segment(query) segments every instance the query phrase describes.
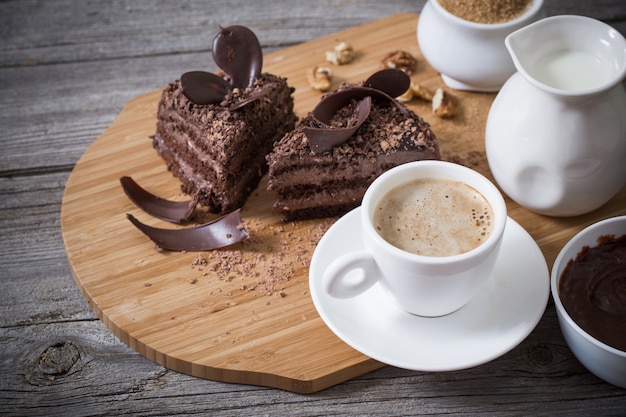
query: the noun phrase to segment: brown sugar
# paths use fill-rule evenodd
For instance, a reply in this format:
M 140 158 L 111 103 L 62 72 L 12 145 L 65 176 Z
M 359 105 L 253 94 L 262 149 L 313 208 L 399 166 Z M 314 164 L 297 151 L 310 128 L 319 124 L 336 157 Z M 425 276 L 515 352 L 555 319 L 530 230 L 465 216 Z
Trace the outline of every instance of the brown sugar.
M 532 4 L 533 0 L 437 0 L 444 9 L 458 17 L 465 20 L 478 23 L 491 24 L 501 23 L 512 20 L 522 15 Z

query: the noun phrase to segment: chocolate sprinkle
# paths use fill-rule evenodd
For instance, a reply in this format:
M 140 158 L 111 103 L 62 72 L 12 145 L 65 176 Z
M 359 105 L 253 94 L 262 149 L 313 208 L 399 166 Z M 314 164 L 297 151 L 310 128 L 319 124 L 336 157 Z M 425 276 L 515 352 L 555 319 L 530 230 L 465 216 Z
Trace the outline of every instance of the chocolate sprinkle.
M 180 202 L 167 200 L 154 195 L 150 193 L 137 184 L 131 177 L 124 176 L 120 178 L 120 182 L 127 196 L 140 208 L 149 214 L 160 219 L 174 223 L 180 224 L 190 219 L 195 208 L 193 201 L 188 201 Z
M 242 223 L 239 209 L 210 222 L 194 227 L 183 229 L 165 229 L 157 228 L 143 224 L 130 214 L 126 214 L 129 221 L 150 238 L 160 248 L 173 251 L 185 251 L 192 252 L 212 250 L 232 245 L 236 243 L 241 242 L 248 238 L 249 234 Z
M 249 97 L 230 106 L 228 110 L 234 111 L 269 94 L 273 89 L 278 87 L 276 83 L 271 83 L 264 86 L 258 91 L 252 93 Z

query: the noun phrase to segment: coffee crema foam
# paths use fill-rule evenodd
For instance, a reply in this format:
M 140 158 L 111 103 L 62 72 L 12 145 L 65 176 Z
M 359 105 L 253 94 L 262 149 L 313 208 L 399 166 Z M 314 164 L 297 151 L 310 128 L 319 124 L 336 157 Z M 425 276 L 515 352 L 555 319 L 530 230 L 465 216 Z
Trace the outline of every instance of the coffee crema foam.
M 382 238 L 391 244 L 405 251 L 420 255 L 438 257 L 457 255 L 467 252 L 477 247 L 487 239 L 493 230 L 493 211 L 489 203 L 481 193 L 463 182 L 434 178 L 427 178 L 412 181 L 396 187 L 387 192 L 377 205 L 373 217 L 373 225 Z

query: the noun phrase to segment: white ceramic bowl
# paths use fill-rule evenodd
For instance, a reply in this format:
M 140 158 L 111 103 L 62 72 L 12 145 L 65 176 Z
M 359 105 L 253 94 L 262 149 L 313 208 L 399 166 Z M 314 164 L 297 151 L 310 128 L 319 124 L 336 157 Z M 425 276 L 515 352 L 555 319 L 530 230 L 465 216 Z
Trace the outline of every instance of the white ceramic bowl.
M 566 311 L 560 299 L 558 289 L 560 277 L 569 260 L 574 259 L 584 246 L 593 247 L 598 245 L 597 240 L 600 236 L 611 235 L 618 237 L 626 234 L 626 216 L 619 216 L 598 222 L 586 228 L 573 237 L 563 248 L 556 259 L 551 272 L 551 289 L 561 330 L 565 340 L 576 357 L 587 369 L 600 378 L 619 387 L 626 388 L 626 352 L 619 350 L 599 341 L 591 336 L 575 323 Z
M 503 23 L 493 24 L 486 24 L 471 22 L 460 18 L 447 11 L 435 0 L 429 0 L 422 9 L 417 28 L 417 40 L 424 57 L 441 75 L 443 80 L 449 87 L 460 90 L 492 92 L 498 91 L 503 84 L 516 71 L 512 60 L 503 40 L 511 33 L 543 17 L 543 0 L 535 0 L 526 12 L 517 18 Z

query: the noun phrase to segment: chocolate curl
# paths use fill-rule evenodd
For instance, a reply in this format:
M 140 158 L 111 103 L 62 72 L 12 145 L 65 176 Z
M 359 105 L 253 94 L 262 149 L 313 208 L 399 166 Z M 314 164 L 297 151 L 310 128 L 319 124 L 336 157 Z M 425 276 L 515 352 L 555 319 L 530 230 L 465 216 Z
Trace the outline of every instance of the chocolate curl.
M 344 92 L 341 92 L 328 96 L 325 105 L 314 108 L 313 116 L 326 127 L 321 128 L 305 127 L 303 130 L 314 153 L 319 154 L 330 150 L 336 146 L 346 142 L 356 131 L 368 117 L 371 107 L 372 100 L 370 96 L 366 96 L 360 99 L 354 107 L 355 122 L 350 124 L 344 128 L 330 126 L 330 121 L 335 113 L 342 108 L 351 103 L 354 98 L 354 94 L 340 94 Z
M 255 80 L 261 75 L 263 60 L 262 48 L 255 34 L 247 27 L 236 25 L 221 29 L 213 41 L 213 57 L 215 62 L 229 78 L 230 83 L 218 75 L 203 71 L 191 71 L 183 74 L 180 80 L 184 95 L 192 102 L 199 105 L 214 104 L 220 103 L 233 88 L 243 89 L 254 86 Z M 229 110 L 235 110 L 259 99 L 267 94 L 271 90 L 264 90 L 232 106 Z
M 404 71 L 390 68 L 381 70 L 373 74 L 365 81 L 364 86 L 373 88 L 381 91 L 393 98 L 400 96 L 408 90 L 410 86 L 410 79 Z
M 140 208 L 149 214 L 160 219 L 174 223 L 180 224 L 190 219 L 195 208 L 195 204 L 191 201 L 177 202 L 164 199 L 150 193 L 137 184 L 131 177 L 124 176 L 120 178 L 120 182 L 127 196 Z
M 157 228 L 143 224 L 130 214 L 126 214 L 129 221 L 152 240 L 157 246 L 163 249 L 174 251 L 185 251 L 192 252 L 213 250 L 225 247 L 242 241 L 248 238 L 249 234 L 242 223 L 239 209 L 210 222 L 195 227 L 184 229 L 165 229 Z
M 222 78 L 215 74 L 203 71 L 191 71 L 183 74 L 180 79 L 182 90 L 189 100 L 196 104 L 202 105 L 218 103 L 222 101 L 230 89 L 230 85 Z
M 237 25 L 221 28 L 217 36 L 213 39 L 213 58 L 216 63 L 230 78 L 232 87 L 237 88 L 253 87 L 255 81 L 261 73 L 263 58 L 262 49 L 256 35 L 248 27 Z
M 356 131 L 369 115 L 372 100 L 383 103 L 387 102 L 397 107 L 403 114 L 408 115 L 409 110 L 393 98 L 404 93 L 410 86 L 410 79 L 407 74 L 400 70 L 394 69 L 385 69 L 372 74 L 365 82 L 363 86 L 357 86 L 327 95 L 312 111 L 312 117 L 324 127 L 319 128 L 309 127 L 302 128 L 305 134 L 313 152 L 319 154 L 330 150 L 334 147 L 346 142 Z M 358 101 L 354 109 L 354 116 L 357 122 L 344 128 L 340 128 L 331 126 L 331 120 L 338 111 L 354 101 Z

